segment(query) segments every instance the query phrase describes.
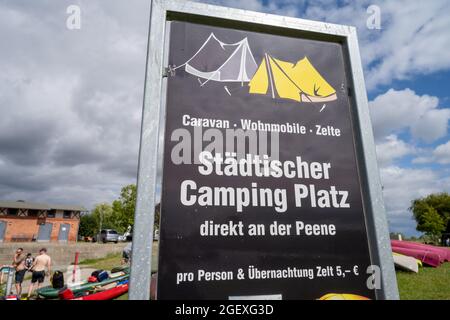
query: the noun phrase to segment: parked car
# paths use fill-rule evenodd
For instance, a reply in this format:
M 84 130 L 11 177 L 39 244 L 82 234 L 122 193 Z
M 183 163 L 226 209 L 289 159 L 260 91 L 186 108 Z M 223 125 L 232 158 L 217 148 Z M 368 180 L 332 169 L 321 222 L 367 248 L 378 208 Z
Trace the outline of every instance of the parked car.
M 106 242 L 111 242 L 118 243 L 119 239 L 119 235 L 116 230 L 110 229 L 104 229 L 99 233 L 98 240 L 99 242 L 108 243 Z

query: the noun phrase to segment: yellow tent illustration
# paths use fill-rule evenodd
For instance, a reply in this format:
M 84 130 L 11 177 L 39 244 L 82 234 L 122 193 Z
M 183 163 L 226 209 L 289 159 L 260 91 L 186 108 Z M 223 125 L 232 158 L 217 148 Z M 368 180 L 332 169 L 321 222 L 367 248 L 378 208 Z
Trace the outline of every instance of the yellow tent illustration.
M 296 63 L 287 62 L 273 58 L 266 53 L 264 58 L 249 84 L 250 88 L 249 92 L 252 94 L 269 94 L 274 98 L 278 97 L 281 98 L 294 100 L 300 102 L 326 102 L 333 101 L 337 99 L 336 91 L 320 74 L 309 61 L 307 57 L 300 60 Z

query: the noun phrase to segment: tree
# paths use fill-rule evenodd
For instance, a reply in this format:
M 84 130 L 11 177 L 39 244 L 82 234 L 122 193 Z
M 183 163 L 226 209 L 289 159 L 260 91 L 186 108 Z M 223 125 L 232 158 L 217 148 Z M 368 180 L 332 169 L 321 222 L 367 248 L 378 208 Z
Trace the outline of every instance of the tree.
M 101 228 L 102 229 L 115 229 L 116 227 L 116 223 L 115 218 L 113 215 L 113 209 L 111 205 L 107 203 L 100 203 L 102 204 L 97 204 L 91 213 L 95 220 L 96 224 L 98 227 L 97 232 L 99 232 Z
M 97 204 L 89 216 L 84 217 L 83 226 L 83 234 L 81 230 L 82 227 L 80 223 L 80 235 L 85 236 L 84 232 L 90 234 L 86 236 L 91 236 L 97 234 L 100 229 L 114 229 L 120 233 L 124 233 L 129 226 L 134 224 L 134 217 L 137 194 L 137 190 L 136 185 L 132 184 L 123 187 L 121 190 L 120 197 L 112 202 L 112 204 L 105 203 Z M 159 229 L 160 211 L 160 204 L 155 205 L 155 229 Z M 97 231 L 92 232 L 92 228 Z
M 127 229 L 129 225 L 133 225 L 134 221 L 135 205 L 136 203 L 137 191 L 136 185 L 131 184 L 122 188 L 119 199 L 113 201 L 112 207 L 113 215 L 117 230 L 122 233 Z
M 99 227 L 95 218 L 92 214 L 86 214 L 81 216 L 80 220 L 79 231 L 79 235 L 83 237 L 92 237 L 98 233 Z
M 435 242 L 439 242 L 438 241 L 450 220 L 450 195 L 447 193 L 441 193 L 437 194 L 432 194 L 426 197 L 414 200 L 410 208 L 417 223 L 416 230 L 423 232 Z

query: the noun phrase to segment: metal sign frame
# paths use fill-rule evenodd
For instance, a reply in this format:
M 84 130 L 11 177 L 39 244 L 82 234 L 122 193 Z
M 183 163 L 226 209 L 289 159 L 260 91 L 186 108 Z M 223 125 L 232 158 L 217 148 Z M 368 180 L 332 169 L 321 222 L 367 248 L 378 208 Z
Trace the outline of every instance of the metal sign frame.
M 378 299 L 399 299 L 398 291 L 380 179 L 375 150 L 375 146 L 359 49 L 356 28 L 354 27 L 261 13 L 181 0 L 151 0 L 150 18 L 144 100 L 141 134 L 137 191 L 137 198 L 133 236 L 133 246 L 129 298 L 133 300 L 148 300 L 150 296 L 150 288 L 154 218 L 156 199 L 158 166 L 160 162 L 159 156 L 161 121 L 164 117 L 166 80 L 165 76 L 166 42 L 168 30 L 166 21 L 179 20 L 246 30 L 255 30 L 268 33 L 294 36 L 313 39 L 338 42 L 342 44 L 348 67 L 351 72 L 348 78 L 351 92 L 351 110 L 354 129 L 356 153 L 362 191 L 371 260 L 373 264 L 380 266 L 381 288 L 375 292 Z

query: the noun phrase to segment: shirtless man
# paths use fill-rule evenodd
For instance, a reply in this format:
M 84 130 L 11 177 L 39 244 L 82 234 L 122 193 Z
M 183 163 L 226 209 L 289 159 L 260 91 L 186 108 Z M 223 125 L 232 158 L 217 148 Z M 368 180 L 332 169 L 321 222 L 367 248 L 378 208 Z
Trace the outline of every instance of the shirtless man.
M 47 255 L 47 251 L 44 247 L 39 251 L 39 255 L 35 259 L 31 268 L 33 270 L 31 284 L 29 288 L 28 297 L 29 299 L 33 292 L 37 282 L 37 289 L 39 289 L 41 284 L 43 283 L 46 275 L 50 276 L 51 270 L 51 259 L 49 255 Z M 45 271 L 47 268 L 47 272 Z
M 23 250 L 22 248 L 18 248 L 15 253 L 14 257 L 13 258 L 12 265 L 15 269 L 15 281 L 16 293 L 20 298 L 22 291 L 22 284 L 26 271 L 27 271 L 25 265 L 25 255 L 23 254 Z

